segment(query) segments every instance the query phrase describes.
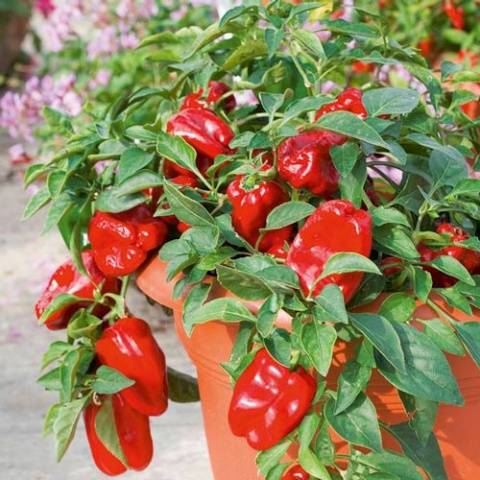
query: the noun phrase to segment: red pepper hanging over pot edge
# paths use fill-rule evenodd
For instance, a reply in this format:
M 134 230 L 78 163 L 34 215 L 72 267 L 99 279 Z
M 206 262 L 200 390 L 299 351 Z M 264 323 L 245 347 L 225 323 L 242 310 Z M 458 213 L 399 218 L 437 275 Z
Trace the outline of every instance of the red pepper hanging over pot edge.
M 71 260 L 69 260 L 57 268 L 50 279 L 46 288 L 38 300 L 35 306 L 35 312 L 38 320 L 54 299 L 61 294 L 69 294 L 90 300 L 94 298 L 95 290 L 102 284 L 102 293 L 112 292 L 117 294 L 119 285 L 117 279 L 105 277 L 96 265 L 91 251 L 87 250 L 82 253 L 82 259 L 88 278 L 78 271 Z M 45 324 L 49 329 L 53 330 L 65 328 L 73 314 L 85 305 L 81 304 L 73 304 L 56 311 L 46 319 Z M 97 306 L 94 312 L 97 316 L 103 316 L 106 312 L 105 307 Z
M 132 273 L 138 269 L 146 259 L 148 252 L 162 245 L 167 237 L 167 227 L 163 221 L 158 218 L 154 218 L 147 205 L 140 205 L 130 210 L 116 214 L 96 212 L 89 223 L 88 234 L 95 260 L 98 267 L 107 277 L 122 276 Z
M 289 469 L 288 469 L 282 477 L 281 480 L 310 480 L 310 476 L 300 465 L 296 465 Z
M 316 381 L 306 370 L 300 367 L 293 371 L 275 361 L 263 348 L 256 355 L 253 361 L 241 375 L 235 386 L 229 410 L 228 418 L 230 427 L 234 435 L 246 437 L 248 444 L 256 450 L 265 450 L 275 445 L 299 425 L 310 407 L 316 391 Z
M 136 470 L 143 470 L 150 464 L 153 454 L 153 445 L 150 430 L 149 418 L 130 407 L 119 395 L 115 394 L 111 398 L 115 425 L 120 443 L 128 468 Z M 118 458 L 111 453 L 102 442 L 97 433 L 95 425 L 97 415 L 101 407 L 91 402 L 84 411 L 84 418 L 87 437 L 93 458 L 98 469 L 108 475 L 113 476 L 124 473 L 127 469 Z
M 148 324 L 139 318 L 127 317 L 118 321 L 104 331 L 101 337 L 97 342 L 95 347 L 97 356 L 101 364 L 114 368 L 129 378 L 135 381 L 135 384 L 123 390 L 119 394 L 130 406 L 142 414 L 151 416 L 160 415 L 168 408 L 168 392 L 165 356 L 156 341 Z
M 263 180 L 250 187 L 246 183 L 250 180 L 244 176 L 237 176 L 229 185 L 227 189 L 227 196 L 233 207 L 232 214 L 232 223 L 237 233 L 254 247 L 260 235 L 260 229 L 265 227 L 267 218 L 269 214 L 274 208 L 288 200 L 288 195 L 277 182 L 270 180 Z M 291 225 L 277 230 L 266 233 L 261 240 L 259 246 L 259 250 L 265 252 L 272 250 L 272 253 L 276 252 L 279 247 L 283 247 L 284 242 L 290 240 L 294 229 Z
M 318 295 L 326 284 L 333 283 L 337 284 L 342 291 L 346 302 L 350 300 L 360 285 L 363 276 L 362 272 L 335 274 L 318 281 L 329 258 L 335 253 L 346 252 L 357 253 L 369 257 L 372 245 L 372 224 L 370 215 L 366 210 L 358 209 L 348 201 L 342 200 L 332 200 L 324 203 L 309 217 L 293 241 L 286 260 L 286 265 L 292 268 L 298 275 L 302 289 L 305 295 L 309 294 L 311 289 L 314 296 Z

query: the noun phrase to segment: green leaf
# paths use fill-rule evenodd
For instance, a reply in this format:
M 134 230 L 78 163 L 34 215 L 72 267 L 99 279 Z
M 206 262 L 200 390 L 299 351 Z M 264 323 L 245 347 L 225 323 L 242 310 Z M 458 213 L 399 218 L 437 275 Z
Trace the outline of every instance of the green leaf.
M 289 332 L 284 329 L 274 329 L 269 337 L 265 338 L 263 341 L 266 348 L 272 357 L 278 361 L 281 364 L 288 367 L 290 366 L 291 356 L 291 349 L 290 336 Z
M 62 385 L 60 379 L 60 366 L 49 371 L 37 379 L 37 383 L 38 383 L 46 390 L 52 391 L 56 391 L 60 392 L 62 389 Z
M 357 208 L 361 208 L 363 201 L 364 190 L 367 177 L 367 170 L 365 161 L 358 161 L 354 166 L 352 172 L 341 178 L 339 184 L 341 197 L 353 203 Z
M 406 455 L 417 465 L 424 469 L 431 479 L 440 480 L 449 480 L 444 467 L 443 458 L 437 441 L 433 433 L 430 437 L 426 445 L 422 445 L 418 439 L 415 432 L 408 422 L 390 426 L 383 425 L 384 428 L 393 435 L 400 444 Z
M 416 309 L 416 303 L 414 298 L 409 294 L 401 292 L 397 292 L 389 295 L 383 302 L 378 313 L 389 321 L 395 321 L 403 323 L 410 320 Z
M 319 279 L 320 280 L 334 274 L 356 272 L 365 272 L 382 275 L 376 264 L 366 257 L 357 253 L 341 252 L 333 255 L 329 258 Z
M 392 115 L 409 113 L 417 106 L 420 100 L 420 95 L 416 90 L 401 88 L 384 87 L 384 88 L 373 89 L 366 91 L 363 95 L 362 100 L 366 108 L 369 115 L 373 117 L 388 114 Z
M 223 246 L 216 251 L 203 256 L 197 265 L 197 268 L 201 270 L 208 271 L 215 269 L 217 265 L 234 256 L 238 254 L 238 251 L 228 246 Z
M 56 133 L 65 134 L 67 135 L 73 133 L 73 129 L 71 121 L 69 116 L 63 113 L 48 106 L 45 106 L 42 113 L 49 127 L 55 130 Z
M 224 288 L 230 291 L 239 297 L 248 300 L 256 300 L 265 299 L 273 293 L 269 286 L 264 281 L 252 274 L 240 271 L 236 269 L 220 265 L 218 265 L 216 270 L 217 272 L 217 280 Z
M 418 259 L 420 256 L 412 240 L 412 236 L 411 232 L 400 226 L 383 225 L 385 226 L 374 228 L 374 240 L 388 253 L 409 260 Z
M 262 279 L 272 288 L 276 290 L 285 290 L 291 293 L 291 289 L 299 289 L 299 282 L 298 277 L 294 271 L 288 267 L 281 265 L 275 265 L 264 268 L 255 274 Z
M 182 137 L 173 135 L 163 132 L 157 132 L 157 144 L 156 148 L 159 155 L 168 159 L 174 163 L 190 171 L 195 172 L 198 176 L 200 173 L 196 164 L 196 150 L 186 142 Z
M 112 213 L 117 213 L 131 209 L 145 202 L 147 198 L 143 193 L 139 192 L 128 195 L 117 196 L 115 188 L 110 188 L 101 192 L 95 201 L 95 210 Z
M 320 425 L 321 420 L 320 416 L 316 413 L 313 412 L 306 415 L 303 419 L 298 429 L 298 440 L 300 449 L 309 448 L 312 441 L 317 432 L 318 428 Z
M 459 322 L 455 322 L 454 326 L 462 342 L 476 364 L 480 367 L 480 324 L 477 322 L 467 322 L 463 323 Z
M 223 321 L 227 323 L 236 323 L 244 321 L 255 323 L 257 318 L 239 301 L 229 298 L 220 298 L 208 302 L 189 314 L 186 318 L 187 324 L 192 326 L 194 325 L 206 323 L 210 321 Z
M 328 471 L 317 456 L 308 448 L 303 448 L 305 449 L 300 449 L 298 461 L 302 467 L 308 473 L 312 475 L 316 478 L 322 480 L 331 480 L 331 477 Z
M 65 357 L 60 367 L 60 381 L 62 389 L 62 399 L 65 401 L 70 401 L 73 396 L 73 391 L 76 383 L 78 368 L 79 370 L 81 355 L 81 349 L 76 349 L 69 352 Z
M 125 180 L 120 184 L 113 187 L 112 192 L 118 197 L 135 194 L 149 188 L 156 187 L 160 187 L 163 183 L 162 177 L 160 175 L 145 169 L 140 171 L 139 171 L 133 176 Z
M 395 330 L 393 324 L 381 316 L 376 314 L 360 313 L 350 315 L 351 322 L 373 345 L 394 368 L 401 371 L 405 371 L 405 359 L 404 354 L 399 336 Z
M 320 308 L 324 311 L 322 312 L 328 320 L 337 323 L 342 323 L 347 324 L 349 320 L 345 305 L 344 297 L 340 288 L 335 284 L 327 284 L 322 290 L 320 294 L 315 298 L 316 308 Z
M 448 255 L 444 255 L 437 257 L 432 261 L 429 264 L 438 270 L 463 282 L 469 285 L 475 286 L 475 282 L 468 271 L 465 267 L 460 261 L 453 257 Z
M 55 438 L 55 444 L 56 458 L 58 462 L 62 459 L 68 448 L 73 438 L 82 410 L 89 401 L 89 397 L 84 397 L 61 405 L 58 409 L 52 430 Z
M 47 351 L 45 353 L 42 358 L 41 368 L 43 369 L 50 364 L 55 361 L 61 358 L 73 348 L 74 348 L 70 343 L 63 341 L 55 341 L 50 344 Z
M 197 380 L 193 377 L 187 374 L 178 371 L 170 367 L 167 368 L 168 390 L 168 396 L 171 401 L 178 403 L 187 403 L 198 402 L 200 398 Z
M 101 365 L 96 372 L 96 377 L 92 384 L 92 389 L 99 394 L 113 394 L 118 392 L 135 384 L 135 381 L 128 378 L 116 369 Z
M 444 150 L 434 150 L 430 156 L 429 165 L 436 187 L 446 186 L 444 185 L 453 186 L 468 176 L 467 163 L 461 154 L 450 145 L 449 147 L 444 147 Z M 457 158 L 458 155 L 461 158 Z
M 352 113 L 343 111 L 339 111 L 337 112 L 327 113 L 316 122 L 316 125 L 324 129 L 336 132 L 357 139 L 370 144 L 382 147 L 389 150 L 389 146 L 374 129 L 362 120 Z
M 335 460 L 335 447 L 332 441 L 330 434 L 328 422 L 324 420 L 319 430 L 316 438 L 314 444 L 314 451 L 320 462 L 326 465 L 332 465 Z
M 425 325 L 424 332 L 442 351 L 457 355 L 464 355 L 465 351 L 460 341 L 457 337 L 452 329 L 442 321 L 439 319 L 430 319 L 432 320 L 423 321 L 421 322 Z
M 192 332 L 193 326 L 190 322 L 191 314 L 196 311 L 204 304 L 207 299 L 212 287 L 212 283 L 201 283 L 201 284 L 194 286 L 190 291 L 184 302 L 182 317 L 184 326 L 186 333 L 190 336 Z
M 270 28 L 265 29 L 265 40 L 267 44 L 269 57 L 272 57 L 276 51 L 280 46 L 284 38 L 284 34 L 283 30 L 278 30 Z
M 60 310 L 71 305 L 76 304 L 88 302 L 88 300 L 74 295 L 68 294 L 60 294 L 53 299 L 48 306 L 44 311 L 39 320 L 39 323 L 42 324 L 53 314 L 59 310 Z
M 286 438 L 274 446 L 267 450 L 262 451 L 257 454 L 256 459 L 256 464 L 258 469 L 263 476 L 265 476 L 277 465 L 278 465 L 283 458 L 290 447 L 292 442 L 289 438 Z
M 25 208 L 22 216 L 22 220 L 29 219 L 31 217 L 51 200 L 50 194 L 47 188 L 44 186 L 31 197 L 27 204 Z
M 289 104 L 285 111 L 285 120 L 295 118 L 306 112 L 315 110 L 315 111 L 331 101 L 328 97 L 304 97 Z
M 461 311 L 465 313 L 470 316 L 472 316 L 473 312 L 470 304 L 470 300 L 464 295 L 453 287 L 449 288 L 437 289 L 436 292 L 446 301 L 448 305 Z
M 327 420 L 334 430 L 344 439 L 356 445 L 360 445 L 379 452 L 382 448 L 382 441 L 376 412 L 373 403 L 361 392 L 353 403 L 345 410 L 341 413 L 335 416 L 335 399 L 331 398 L 328 400 L 324 408 L 324 413 Z
M 335 414 L 341 413 L 351 405 L 362 391 L 364 391 L 371 377 L 372 369 L 369 367 L 361 365 L 355 361 L 350 361 L 346 363 L 344 368 L 338 379 L 338 392 L 335 407 Z
M 352 142 L 347 142 L 342 145 L 336 146 L 330 149 L 330 154 L 332 158 L 334 164 L 341 177 L 344 177 L 351 173 L 360 155 L 360 149 L 356 143 Z
M 128 464 L 121 446 L 115 420 L 112 401 L 112 397 L 106 397 L 102 399 L 102 404 L 96 415 L 95 422 L 95 429 L 96 433 L 104 447 L 126 467 Z
M 331 366 L 333 354 L 333 349 L 337 338 L 337 334 L 335 328 L 329 325 L 315 324 L 311 323 L 305 325 L 302 330 L 302 341 L 303 347 L 314 367 L 322 376 L 326 376 Z
M 466 196 L 470 196 L 478 198 L 478 196 L 480 193 L 480 179 L 475 179 L 469 178 L 460 181 L 453 189 L 447 197 Z
M 421 301 L 425 302 L 428 300 L 433 284 L 432 278 L 430 273 L 418 267 L 413 267 L 413 285 L 414 291 L 416 295 Z
M 462 405 L 463 399 L 449 364 L 444 355 L 436 345 L 426 335 L 407 325 L 396 323 L 392 323 L 400 339 L 405 357 L 406 371 L 395 370 L 381 355 L 376 355 L 377 366 L 379 371 L 386 379 L 400 390 L 421 398 L 449 404 Z
M 144 168 L 151 163 L 154 158 L 154 154 L 145 151 L 137 147 L 131 147 L 124 150 L 121 155 L 118 167 L 117 181 L 120 183 L 131 177 L 136 173 Z
M 67 329 L 68 336 L 75 339 L 84 337 L 92 339 L 96 339 L 101 333 L 99 327 L 103 324 L 102 320 L 95 316 L 88 313 L 85 309 L 81 309 L 73 315 L 69 322 Z
M 370 211 L 374 225 L 378 227 L 385 225 L 392 224 L 396 224 L 411 228 L 410 222 L 409 221 L 405 214 L 404 214 L 395 208 L 389 208 L 381 206 L 375 208 Z
M 420 442 L 424 445 L 427 443 L 433 431 L 439 406 L 438 403 L 412 396 L 399 391 L 401 399 L 406 411 L 409 415 L 410 419 L 410 425 L 415 431 Z
M 315 207 L 305 202 L 297 201 L 291 201 L 282 204 L 274 208 L 268 215 L 265 228 L 262 229 L 262 231 L 276 230 L 298 222 L 311 215 L 315 211 Z
M 242 15 L 247 11 L 248 11 L 248 7 L 242 5 L 240 6 L 234 7 L 230 9 L 224 14 L 220 20 L 219 25 L 219 27 L 223 27 L 230 21 Z
M 375 27 L 362 23 L 348 22 L 342 19 L 338 20 L 325 20 L 323 21 L 329 30 L 333 32 L 342 34 L 350 36 L 354 38 L 365 39 L 372 39 L 379 38 L 380 34 Z
M 177 218 L 181 221 L 190 225 L 205 226 L 210 226 L 217 227 L 215 220 L 205 208 L 204 206 L 183 194 L 174 186 L 169 182 L 165 182 L 164 188 L 170 207 Z
M 284 102 L 285 98 L 284 94 L 278 94 L 265 92 L 261 92 L 259 95 L 259 99 L 265 111 L 269 114 L 272 119 L 274 114 L 274 113 L 280 109 Z
M 54 404 L 49 407 L 49 408 L 45 416 L 44 423 L 43 432 L 44 437 L 53 433 L 53 426 L 58 416 L 60 410 L 61 404 Z
M 261 306 L 258 312 L 257 330 L 264 338 L 271 334 L 274 326 L 274 323 L 283 304 L 282 298 L 275 293 L 274 293 L 268 297 Z
M 404 480 L 422 480 L 422 476 L 417 469 L 414 462 L 407 458 L 396 453 L 385 450 L 382 452 L 372 452 L 367 455 L 363 456 L 361 460 L 363 465 L 367 465 L 381 472 L 379 475 L 378 480 L 382 480 L 382 473 L 387 473 L 395 476 L 395 479 Z
M 326 60 L 326 55 L 324 50 L 323 45 L 319 37 L 314 33 L 306 30 L 300 29 L 293 29 L 292 32 L 294 37 L 301 45 L 307 52 L 314 55 L 321 60 Z

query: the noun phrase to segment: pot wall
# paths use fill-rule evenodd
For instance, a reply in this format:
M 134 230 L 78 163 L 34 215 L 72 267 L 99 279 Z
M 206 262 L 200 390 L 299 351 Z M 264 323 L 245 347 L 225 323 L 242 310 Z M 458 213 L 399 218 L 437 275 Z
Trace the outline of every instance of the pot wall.
M 258 478 L 255 463 L 256 452 L 248 446 L 243 438 L 235 437 L 228 428 L 227 414 L 232 392 L 228 376 L 219 365 L 228 360 L 238 329 L 236 325 L 229 325 L 219 322 L 212 322 L 196 327 L 191 337 L 187 336 L 183 328 L 181 300 L 173 300 L 172 292 L 175 281 L 168 283 L 166 279 L 166 264 L 155 258 L 139 276 L 137 282 L 140 289 L 147 295 L 162 305 L 173 309 L 177 334 L 197 370 L 207 441 L 215 480 L 251 480 Z M 444 457 L 449 480 L 472 480 L 480 478 L 480 460 L 477 453 L 476 421 L 480 414 L 480 378 L 477 368 L 469 357 L 448 356 L 450 363 L 465 399 L 465 407 L 442 405 L 439 410 L 435 431 Z M 406 420 L 401 401 L 395 389 L 375 371 L 368 389 L 368 394 L 375 404 L 379 417 L 387 423 L 398 423 Z M 353 346 L 338 341 L 334 353 L 334 362 L 328 377 L 329 386 L 336 388 L 337 379 L 345 362 L 353 354 Z M 421 319 L 429 319 L 437 317 L 427 306 L 419 306 L 415 315 Z M 384 435 L 384 447 L 399 450 L 395 440 Z M 460 322 L 468 319 L 463 313 L 449 309 L 451 314 Z M 213 297 L 225 295 L 225 291 L 215 285 L 212 292 Z M 368 307 L 368 311 L 375 311 L 379 306 L 381 299 Z M 279 319 L 282 326 L 288 325 L 289 317 L 285 315 Z M 341 448 L 344 443 L 337 437 L 337 448 Z M 251 304 L 253 311 L 256 305 Z

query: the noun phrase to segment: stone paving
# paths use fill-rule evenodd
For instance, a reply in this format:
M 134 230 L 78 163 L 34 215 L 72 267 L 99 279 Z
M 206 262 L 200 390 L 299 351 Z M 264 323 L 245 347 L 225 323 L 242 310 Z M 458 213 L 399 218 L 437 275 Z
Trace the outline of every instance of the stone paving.
M 5 480 L 93 480 L 109 478 L 100 474 L 93 465 L 81 421 L 76 437 L 63 461 L 58 465 L 54 457 L 53 438 L 42 438 L 43 415 L 56 396 L 44 391 L 35 381 L 39 373 L 38 366 L 42 355 L 51 340 L 62 337 L 36 325 L 32 309 L 35 300 L 43 284 L 53 270 L 66 256 L 66 251 L 55 231 L 41 237 L 42 214 L 27 222 L 19 222 L 27 197 L 22 188 L 19 175 L 9 171 L 6 153 L 7 141 L 0 137 L 0 382 L 0 479 Z M 121 478 L 129 480 L 212 480 L 205 443 L 199 404 L 171 404 L 165 416 L 151 419 L 155 450 L 154 460 L 146 471 L 130 473 Z M 172 367 L 193 374 L 193 369 L 176 339 L 172 323 L 159 307 L 150 306 L 138 291 L 132 291 L 128 302 L 133 313 L 150 321 Z

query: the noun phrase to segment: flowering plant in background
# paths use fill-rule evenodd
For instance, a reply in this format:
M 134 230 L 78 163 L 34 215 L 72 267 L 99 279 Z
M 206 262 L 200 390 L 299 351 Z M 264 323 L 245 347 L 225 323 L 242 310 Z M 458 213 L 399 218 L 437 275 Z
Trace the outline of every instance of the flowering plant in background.
M 199 5 L 194 8 L 186 8 L 192 4 L 187 1 L 158 2 L 154 0 L 111 0 L 104 2 L 89 0 L 38 0 L 35 4 L 36 14 L 32 20 L 32 31 L 39 50 L 32 58 L 32 64 L 24 85 L 6 91 L 0 99 L 0 128 L 5 129 L 11 137 L 21 143 L 13 151 L 28 151 L 34 157 L 48 151 L 62 132 L 49 127 L 49 114 L 44 115 L 45 110 L 69 116 L 75 122 L 83 107 L 88 111 L 90 98 L 96 97 L 95 109 L 102 108 L 102 100 L 108 102 L 121 91 L 127 91 L 139 85 L 154 83 L 156 72 L 145 68 L 142 56 L 132 50 L 138 46 L 140 37 L 173 27 L 171 15 L 178 13 L 177 21 L 186 25 L 195 24 L 202 26 L 212 19 L 213 10 L 202 2 L 193 2 Z M 18 163 L 18 158 L 12 158 L 13 163 Z
M 60 395 L 46 416 L 45 431 L 54 434 L 58 460 L 64 456 L 82 414 L 93 458 L 100 471 L 112 475 L 146 468 L 154 455 L 148 422 L 164 413 L 168 402 L 198 399 L 195 382 L 166 369 L 166 360 L 148 325 L 129 311 L 124 299 L 130 280 L 157 254 L 165 266 L 175 299 L 183 299 L 182 327 L 187 335 L 213 321 L 240 325 L 230 361 L 222 365 L 232 381 L 232 399 L 227 416 L 217 418 L 257 451 L 257 469 L 266 479 L 447 478 L 434 427 L 439 404 L 462 406 L 464 399 L 445 353 L 467 357 L 480 364 L 479 324 L 475 309 L 480 305 L 479 180 L 468 176 L 478 168 L 478 124 L 460 108 L 470 97 L 446 89 L 460 71 L 446 64 L 436 76 L 416 49 L 390 38 L 380 11 L 367 2 L 352 6 L 347 19 L 338 17 L 339 4 L 320 2 L 293 5 L 278 0 L 268 3 L 252 0 L 227 11 L 219 21 L 202 28 L 182 25 L 176 32 L 160 31 L 143 39 L 138 46 L 147 70 L 155 71 L 159 78 L 89 109 L 90 121 L 80 125 L 53 110 L 49 120 L 68 137 L 48 161 L 30 166 L 25 173 L 26 185 L 43 178 L 44 184 L 25 207 L 25 219 L 49 204 L 45 230 L 57 228 L 71 256 L 54 274 L 36 306 L 37 318 L 49 329 L 66 331 L 66 340 L 53 342 L 43 358 L 40 384 Z M 406 412 L 402 424 L 379 421 L 378 403 L 367 388 L 373 376 L 381 375 L 390 390 L 397 392 Z M 352 351 L 347 363 L 336 366 L 332 355 L 339 344 Z M 416 322 L 417 304 L 430 308 L 439 318 Z M 402 449 L 388 450 L 380 431 L 394 435 Z M 386 66 L 398 70 L 398 75 L 379 75 Z M 286 329 L 277 322 L 285 313 L 291 320 Z M 469 319 L 461 324 L 454 313 L 461 312 Z M 332 382 L 332 369 L 341 368 L 338 379 Z M 359 69 L 358 62 L 374 65 L 374 69 Z

